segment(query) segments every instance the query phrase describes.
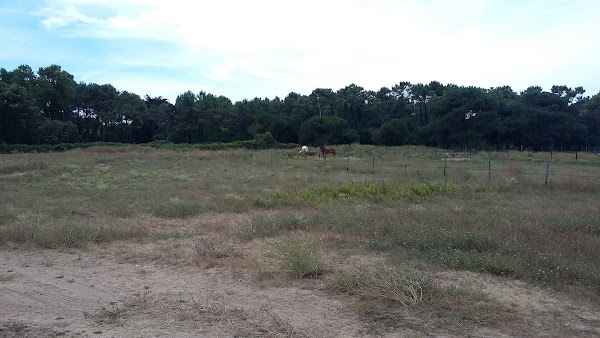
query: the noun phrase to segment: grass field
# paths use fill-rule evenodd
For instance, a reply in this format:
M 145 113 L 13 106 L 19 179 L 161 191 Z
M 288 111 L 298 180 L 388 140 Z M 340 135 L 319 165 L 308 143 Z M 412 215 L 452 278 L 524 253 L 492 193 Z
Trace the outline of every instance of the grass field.
M 600 156 L 588 153 L 553 153 L 551 162 L 549 153 L 508 152 L 455 152 L 423 147 L 374 148 L 365 145 L 338 146 L 338 154 L 324 159 L 299 156 L 295 150 L 166 151 L 136 146 L 91 148 L 58 153 L 0 155 L 0 244 L 59 249 L 107 250 L 126 259 L 140 255 L 168 265 L 214 267 L 253 275 L 257 284 L 270 286 L 323 280 L 325 291 L 351 299 L 357 311 L 379 325 L 394 326 L 390 318 L 403 309 L 437 320 L 436 324 L 452 327 L 459 331 L 475 326 L 492 327 L 508 334 L 527 334 L 527 325 L 510 307 L 469 289 L 439 284 L 438 276 L 445 271 L 469 271 L 476 274 L 499 276 L 599 304 L 600 287 Z M 565 327 L 563 334 L 576 334 Z

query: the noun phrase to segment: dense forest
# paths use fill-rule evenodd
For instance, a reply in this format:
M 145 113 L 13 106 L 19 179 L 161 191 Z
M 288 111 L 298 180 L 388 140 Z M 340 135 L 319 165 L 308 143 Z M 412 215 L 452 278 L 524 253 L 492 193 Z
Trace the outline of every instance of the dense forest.
M 163 140 L 176 143 L 229 142 L 239 140 L 275 140 L 279 142 L 317 145 L 359 142 L 365 144 L 392 145 L 414 144 L 443 147 L 515 147 L 580 149 L 600 146 L 600 93 L 589 98 L 582 87 L 553 86 L 550 92 L 543 91 L 541 87 L 533 86 L 518 94 L 508 86 L 485 89 L 442 84 L 436 81 L 428 84 L 401 82 L 392 87 L 371 91 L 354 84 L 338 90 L 317 88 L 308 96 L 291 92 L 283 99 L 256 98 L 233 103 L 230 99 L 204 92 L 195 94 L 189 91 L 179 95 L 174 104 L 161 97 L 141 96 L 114 88 L 111 84 L 77 83 L 72 75 L 57 65 L 39 68 L 36 74 L 27 64 L 10 71 L 0 68 L 0 144 L 43 144 L 103 142 L 144 143 Z

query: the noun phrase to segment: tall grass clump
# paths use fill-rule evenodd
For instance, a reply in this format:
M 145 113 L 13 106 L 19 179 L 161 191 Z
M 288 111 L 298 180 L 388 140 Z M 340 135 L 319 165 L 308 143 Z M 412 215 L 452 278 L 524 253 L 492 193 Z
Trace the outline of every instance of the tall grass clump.
M 116 240 L 146 237 L 150 233 L 146 227 L 117 222 L 108 224 L 101 220 L 90 222 L 85 220 L 57 219 L 52 222 L 46 223 L 37 222 L 25 224 L 21 222 L 12 224 L 9 226 L 0 228 L 0 236 L 3 241 L 10 241 L 18 243 L 30 243 L 45 248 L 58 248 L 62 247 L 73 248 L 82 247 L 90 243 L 104 243 Z
M 284 231 L 294 230 L 307 227 L 308 225 L 308 220 L 303 214 L 295 213 L 291 213 L 293 214 L 281 215 L 275 217 L 259 216 L 256 217 L 241 226 L 240 231 L 240 236 L 245 240 L 250 240 L 258 238 L 265 238 L 278 236 L 280 234 Z
M 283 240 L 276 244 L 274 250 L 275 257 L 280 261 L 282 269 L 292 274 L 298 279 L 306 277 L 313 277 L 321 275 L 325 272 L 326 266 L 324 255 L 319 247 L 312 242 L 306 240 L 295 238 Z
M 358 297 L 365 300 L 377 300 L 395 303 L 399 303 L 405 306 L 420 303 L 423 299 L 427 284 L 426 280 L 423 276 L 419 276 L 416 272 L 405 269 L 380 266 L 375 268 L 358 270 L 343 274 L 337 281 L 337 288 L 342 291 Z

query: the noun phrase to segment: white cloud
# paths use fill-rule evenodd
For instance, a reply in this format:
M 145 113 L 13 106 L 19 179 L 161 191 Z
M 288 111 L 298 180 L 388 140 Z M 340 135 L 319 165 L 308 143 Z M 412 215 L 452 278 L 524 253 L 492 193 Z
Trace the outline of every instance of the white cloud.
M 339 88 L 354 82 L 373 90 L 405 80 L 416 82 L 438 81 L 463 85 L 489 86 L 510 85 L 523 86 L 539 84 L 549 86 L 549 74 L 555 76 L 580 69 L 581 65 L 572 60 L 598 60 L 600 41 L 596 33 L 600 28 L 600 24 L 592 15 L 600 9 L 594 1 L 532 1 L 516 4 L 498 0 L 475 1 L 445 0 L 408 1 L 314 0 L 291 2 L 268 0 L 245 1 L 225 0 L 220 1 L 96 0 L 55 0 L 37 14 L 47 29 L 67 37 L 96 38 L 110 40 L 141 40 L 149 42 L 137 54 L 115 55 L 119 50 L 111 52 L 111 62 L 126 67 L 149 65 L 166 69 L 185 68 L 196 77 L 196 82 L 186 79 L 183 83 L 226 88 L 226 83 L 247 83 L 252 79 L 272 92 L 269 96 L 285 96 L 294 85 L 299 93 L 319 87 Z M 233 93 L 233 100 L 247 97 L 246 93 L 263 92 L 260 88 L 248 88 L 246 92 Z M 561 77 L 576 82 L 577 73 Z M 155 43 L 169 43 L 168 48 L 154 47 Z M 598 66 L 590 64 L 591 71 L 598 73 Z M 175 79 L 162 80 L 171 87 Z M 580 79 L 589 77 L 580 73 Z M 585 59 L 580 55 L 593 55 Z

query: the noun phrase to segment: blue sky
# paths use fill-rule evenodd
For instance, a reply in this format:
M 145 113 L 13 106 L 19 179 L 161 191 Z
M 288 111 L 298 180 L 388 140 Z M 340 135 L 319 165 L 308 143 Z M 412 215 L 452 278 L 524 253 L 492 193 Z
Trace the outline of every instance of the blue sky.
M 201 90 L 237 101 L 256 97 L 283 98 L 291 92 L 309 95 L 315 88 L 330 88 L 334 91 L 353 83 L 372 90 L 393 86 L 401 81 L 427 83 L 433 80 L 467 86 L 491 87 L 509 85 L 517 92 L 536 84 L 548 91 L 553 84 L 584 87 L 587 96 L 597 94 L 600 88 L 600 1 L 596 0 L 349 0 L 258 0 L 248 1 L 226 0 L 213 1 L 99 0 L 0 0 L 0 67 L 10 70 L 27 63 L 35 70 L 56 63 L 80 81 L 113 84 L 118 90 L 165 97 L 174 103 L 176 96 L 188 90 L 197 93 Z

